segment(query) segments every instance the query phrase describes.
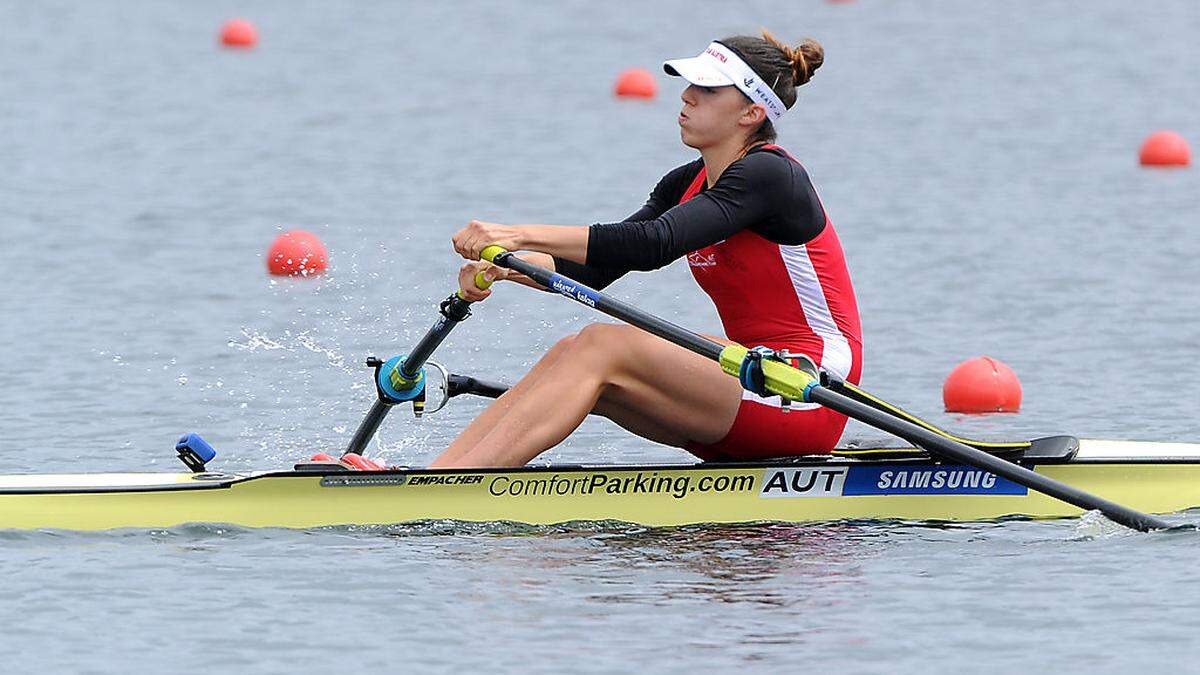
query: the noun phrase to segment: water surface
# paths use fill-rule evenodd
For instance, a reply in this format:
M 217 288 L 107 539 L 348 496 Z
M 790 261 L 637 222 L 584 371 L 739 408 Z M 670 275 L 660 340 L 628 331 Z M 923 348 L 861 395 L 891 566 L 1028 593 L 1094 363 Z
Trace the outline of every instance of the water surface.
M 677 138 L 678 83 L 662 78 L 655 102 L 615 101 L 609 87 L 618 70 L 697 52 L 712 38 L 767 26 L 789 40 L 812 34 L 826 44 L 827 61 L 781 128 L 781 143 L 804 161 L 845 244 L 863 313 L 867 388 L 963 433 L 1005 439 L 1066 432 L 1086 437 L 1200 440 L 1196 404 L 1197 172 L 1140 169 L 1136 148 L 1151 130 L 1173 127 L 1196 142 L 1198 11 L 1194 3 L 820 3 L 561 3 L 534 9 L 500 4 L 338 6 L 266 0 L 254 3 L 0 3 L 0 232 L 5 266 L 0 281 L 0 471 L 175 470 L 172 442 L 183 431 L 201 432 L 220 449 L 222 469 L 264 468 L 343 446 L 372 399 L 363 357 L 403 352 L 429 326 L 458 266 L 447 239 L 469 218 L 574 224 L 616 219 L 634 210 L 660 175 L 693 157 Z M 428 524 L 381 529 L 286 532 L 191 526 L 160 532 L 2 534 L 4 650 L 12 663 L 101 672 L 149 669 L 275 672 L 367 668 L 698 671 L 729 667 L 860 672 L 1074 669 L 1107 672 L 1196 669 L 1195 537 L 1182 532 L 1140 537 L 1091 520 L 938 526 L 892 523 L 700 527 L 647 531 L 618 524 L 539 529 Z M 514 287 L 495 294 L 438 354 L 455 371 L 514 382 L 552 342 L 599 318 L 559 299 Z M 1005 360 L 1021 375 L 1026 400 L 1020 415 L 965 417 L 940 413 L 940 382 L 956 362 L 983 353 Z M 631 275 L 612 291 L 698 331 L 719 331 L 715 313 L 679 263 L 652 275 Z M 395 413 L 372 453 L 396 464 L 428 462 L 483 405 L 459 401 L 419 424 Z M 678 461 L 684 456 L 593 420 L 545 459 L 568 461 Z M 275 233 L 294 226 L 318 232 L 331 248 L 332 271 L 320 280 L 269 280 L 262 255 Z M 263 43 L 249 54 L 216 49 L 216 26 L 237 13 L 257 21 Z M 847 440 L 880 437 L 853 425 Z

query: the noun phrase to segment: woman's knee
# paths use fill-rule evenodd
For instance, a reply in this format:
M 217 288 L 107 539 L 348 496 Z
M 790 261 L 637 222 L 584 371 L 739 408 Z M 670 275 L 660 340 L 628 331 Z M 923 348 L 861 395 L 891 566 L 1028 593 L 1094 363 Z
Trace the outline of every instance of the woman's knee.
M 583 328 L 576 336 L 577 348 L 581 350 L 611 352 L 617 347 L 626 348 L 643 334 L 639 330 L 631 326 L 602 324 L 591 324 Z
M 636 329 L 631 327 L 608 324 L 590 324 L 577 333 L 558 340 L 544 356 L 542 360 L 553 361 L 555 367 L 584 367 L 603 376 L 608 374 L 619 364 L 623 354 L 630 348 L 630 341 L 637 338 Z
M 592 326 L 588 326 L 579 332 L 565 336 L 554 343 L 541 359 L 540 363 L 552 366 L 556 369 L 587 364 L 594 368 L 598 358 L 602 358 L 604 350 L 603 345 L 605 340 L 597 336 L 598 331 L 594 330 Z
M 578 339 L 578 333 L 565 336 L 554 343 L 547 352 L 547 355 L 569 351 L 573 348 L 575 343 Z
M 549 368 L 552 369 L 557 369 L 566 356 L 568 356 L 573 349 L 578 336 L 573 334 L 564 337 L 555 342 L 539 359 L 533 370 L 536 371 Z

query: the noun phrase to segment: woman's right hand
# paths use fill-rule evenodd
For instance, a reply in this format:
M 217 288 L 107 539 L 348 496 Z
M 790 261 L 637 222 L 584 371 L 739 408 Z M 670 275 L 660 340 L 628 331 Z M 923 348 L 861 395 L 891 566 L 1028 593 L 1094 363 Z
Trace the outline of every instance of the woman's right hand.
M 496 266 L 489 262 L 483 261 L 474 261 L 464 264 L 459 271 L 460 297 L 471 302 L 481 301 L 490 295 L 491 291 L 487 289 L 480 289 L 476 284 L 476 275 L 482 273 L 484 279 L 493 282 L 508 279 L 509 270 Z

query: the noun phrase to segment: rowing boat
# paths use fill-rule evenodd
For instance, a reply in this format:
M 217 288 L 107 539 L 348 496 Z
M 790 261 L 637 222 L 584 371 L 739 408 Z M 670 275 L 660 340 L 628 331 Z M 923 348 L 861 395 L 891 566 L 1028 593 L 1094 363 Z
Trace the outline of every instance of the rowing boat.
M 780 396 L 785 408 L 792 401 L 817 403 L 912 443 L 906 447 L 843 448 L 827 456 L 740 463 L 559 465 L 488 469 L 381 468 L 361 456 L 391 408 L 410 402 L 417 416 L 426 413 L 427 365 L 442 373 L 443 399 L 430 413 L 461 392 L 498 398 L 506 387 L 452 374 L 428 359 L 455 326 L 470 316 L 470 302 L 458 291 L 440 305 L 440 318 L 409 353 L 385 361 L 369 357 L 377 398 L 339 461 L 324 453 L 289 470 L 223 473 L 207 469 L 216 452 L 194 433 L 181 438 L 175 449 L 191 473 L 0 475 L 0 529 L 54 528 L 84 530 L 169 527 L 192 522 L 291 528 L 385 524 L 444 519 L 473 522 L 508 521 L 538 525 L 580 521 L 621 521 L 650 526 L 767 521 L 797 522 L 848 519 L 978 520 L 1017 516 L 1044 518 L 1071 516 L 1093 509 L 1126 526 L 1143 531 L 1171 528 L 1171 523 L 1152 515 L 1200 506 L 1200 444 L 1077 440 L 1069 435 L 1014 442 L 978 442 L 949 433 L 846 382 L 834 381 L 803 356 L 792 365 L 770 349 L 723 345 L 513 255 L 498 246 L 488 246 L 482 255 L 494 264 L 512 269 L 546 288 L 711 359 L 752 392 Z M 485 289 L 490 283 L 479 274 L 475 285 Z
M 238 472 L 12 475 L 0 477 L 0 528 L 96 530 L 115 528 L 161 528 L 196 522 L 284 528 L 386 524 L 445 519 L 468 522 L 505 521 L 538 525 L 583 521 L 619 521 L 649 526 L 770 521 L 799 522 L 847 519 L 979 520 L 1018 516 L 1044 518 L 1076 516 L 1082 510 L 985 471 L 966 466 L 940 463 L 914 448 L 844 448 L 830 457 L 730 464 L 547 465 L 510 469 L 442 470 L 397 467 L 381 471 L 349 471 L 336 464 L 307 463 L 290 470 Z M 1200 506 L 1200 444 L 1106 441 L 1053 437 L 1033 442 L 1018 461 L 1038 473 L 1148 512 L 1167 513 Z

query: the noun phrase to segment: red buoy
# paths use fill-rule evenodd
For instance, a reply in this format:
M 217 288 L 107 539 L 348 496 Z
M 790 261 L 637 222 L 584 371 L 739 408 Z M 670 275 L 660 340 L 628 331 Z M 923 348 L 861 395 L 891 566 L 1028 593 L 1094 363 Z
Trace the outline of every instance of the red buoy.
M 1140 163 L 1145 166 L 1187 166 L 1190 162 L 1190 149 L 1186 140 L 1176 132 L 1168 130 L 1160 130 L 1150 135 L 1144 142 L 1140 151 Z
M 1018 412 L 1022 396 L 1021 386 L 1014 371 L 998 360 L 986 356 L 982 356 L 961 362 L 952 370 L 944 382 L 943 397 L 946 411 L 964 413 L 1007 412 Z
M 223 45 L 229 47 L 246 49 L 254 47 L 258 40 L 257 30 L 253 24 L 246 19 L 236 18 L 226 22 L 222 27 L 220 34 L 220 40 Z
M 323 273 L 328 267 L 328 254 L 325 246 L 317 236 L 309 232 L 297 229 L 285 232 L 277 237 L 269 248 L 267 256 L 267 266 L 270 274 L 278 276 L 309 276 Z
M 620 97 L 655 98 L 657 91 L 657 83 L 653 74 L 643 69 L 633 68 L 624 71 L 619 75 L 615 86 L 615 94 Z

